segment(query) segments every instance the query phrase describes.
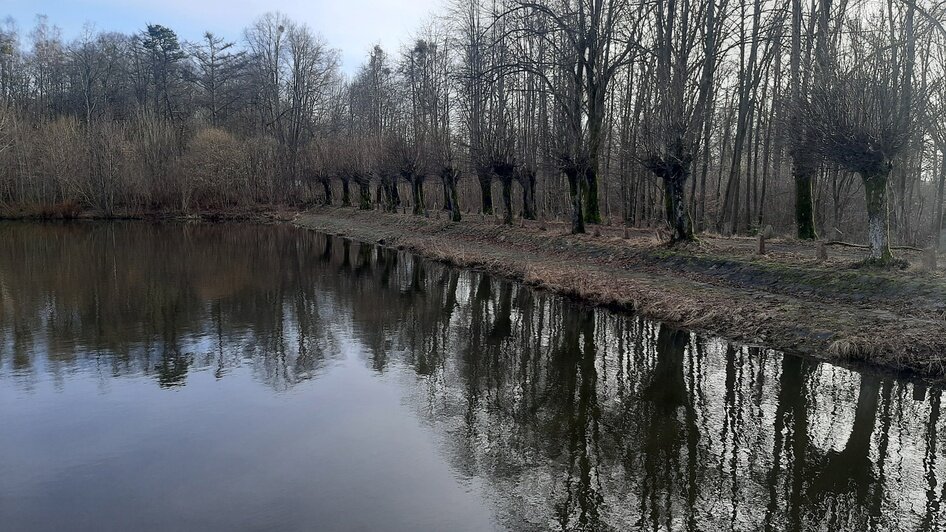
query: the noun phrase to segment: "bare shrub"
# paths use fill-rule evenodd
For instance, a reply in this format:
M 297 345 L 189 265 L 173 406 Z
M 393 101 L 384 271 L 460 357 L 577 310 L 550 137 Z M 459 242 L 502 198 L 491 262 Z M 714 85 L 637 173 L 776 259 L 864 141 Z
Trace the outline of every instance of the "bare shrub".
M 187 149 L 180 161 L 178 187 L 180 192 L 182 210 L 187 211 L 191 208 L 222 208 L 240 204 L 246 196 L 248 181 L 245 173 L 246 163 L 242 143 L 227 132 L 216 128 L 208 128 L 198 132 L 188 144 Z

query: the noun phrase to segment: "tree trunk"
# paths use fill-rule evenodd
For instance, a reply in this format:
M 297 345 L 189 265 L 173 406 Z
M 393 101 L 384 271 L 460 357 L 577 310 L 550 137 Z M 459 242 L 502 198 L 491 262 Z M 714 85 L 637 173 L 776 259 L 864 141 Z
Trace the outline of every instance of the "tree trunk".
M 449 212 L 451 221 L 455 222 L 459 222 L 461 218 L 457 189 L 456 190 L 457 172 L 453 168 L 447 167 L 442 170 L 441 177 L 443 183 L 445 199 L 444 200 L 445 203 L 444 208 Z
M 579 177 L 577 169 L 572 168 L 565 171 L 568 180 L 572 205 L 571 222 L 571 232 L 574 234 L 585 233 L 584 218 L 582 210 L 582 202 L 580 190 Z
M 502 198 L 504 211 L 503 216 L 503 223 L 507 225 L 512 225 L 513 220 L 512 203 L 512 178 L 509 176 L 504 176 L 500 178 L 502 189 Z
M 605 111 L 605 96 L 607 92 L 606 84 L 592 84 L 593 76 L 588 74 L 586 89 L 588 93 L 587 142 L 587 165 L 584 170 L 584 175 L 580 176 L 583 196 L 585 221 L 594 224 L 600 224 L 601 220 L 598 185 L 602 139 L 604 129 Z M 595 60 L 591 60 L 592 65 Z
M 398 186 L 396 179 L 390 179 L 384 184 L 387 197 L 387 201 L 386 210 L 389 212 L 396 213 L 398 208 L 401 205 Z
M 350 184 L 348 179 L 342 179 L 342 187 L 343 191 L 342 198 L 342 204 L 347 207 L 351 205 L 350 196 Z
M 322 183 L 324 190 L 325 195 L 324 204 L 327 205 L 332 205 L 333 198 L 332 197 L 332 190 L 330 181 L 326 180 L 323 180 Z
M 582 184 L 583 188 L 584 210 L 585 221 L 594 224 L 601 224 L 600 209 L 598 195 L 597 162 L 597 157 L 586 171 Z
M 666 212 L 666 216 L 671 229 L 671 243 L 693 240 L 692 228 L 686 211 L 685 184 L 688 176 L 686 169 L 680 168 L 663 176 Z
M 863 173 L 862 178 L 865 188 L 868 223 L 869 261 L 883 264 L 889 262 L 893 259 L 889 243 L 889 215 L 887 195 L 887 184 L 889 173 L 889 168 L 875 173 Z
M 931 238 L 933 241 L 933 249 L 939 251 L 946 243 L 946 224 L 944 224 L 944 192 L 946 192 L 946 147 L 942 151 L 942 159 L 938 191 L 931 231 Z
M 462 217 L 461 218 L 461 213 L 456 185 L 456 180 L 454 177 L 450 182 L 451 211 L 450 213 L 451 217 L 450 218 L 452 222 L 460 222 Z
M 423 186 L 423 182 L 421 178 L 415 175 L 410 180 L 412 187 L 413 213 L 415 215 L 420 215 L 425 213 L 425 204 Z
M 477 176 L 481 191 L 482 209 L 482 214 L 487 215 L 492 215 L 494 211 L 493 209 L 492 192 L 492 177 L 488 171 L 480 171 Z
M 802 0 L 791 0 L 792 18 L 789 89 L 792 105 L 790 127 L 790 133 L 792 165 L 792 175 L 795 182 L 795 218 L 798 238 L 805 240 L 813 240 L 817 238 L 814 219 L 813 196 L 812 187 L 814 171 L 808 144 L 808 132 L 804 126 L 800 115 L 802 108 L 801 47 L 803 28 L 803 9 Z
M 360 203 L 359 208 L 362 210 L 372 210 L 372 201 L 369 181 L 365 181 L 363 182 L 358 182 L 359 189 L 360 193 Z
M 799 161 L 799 155 L 795 154 L 793 164 L 793 175 L 795 183 L 795 218 L 798 238 L 804 240 L 812 240 L 817 239 L 814 217 L 813 187 L 814 171 L 808 161 Z
M 535 197 L 536 181 L 536 174 L 534 170 L 527 169 L 522 171 L 520 175 L 519 181 L 522 187 L 523 201 L 523 206 L 522 215 L 524 219 L 531 220 L 535 220 L 537 215 L 536 212 L 536 201 Z

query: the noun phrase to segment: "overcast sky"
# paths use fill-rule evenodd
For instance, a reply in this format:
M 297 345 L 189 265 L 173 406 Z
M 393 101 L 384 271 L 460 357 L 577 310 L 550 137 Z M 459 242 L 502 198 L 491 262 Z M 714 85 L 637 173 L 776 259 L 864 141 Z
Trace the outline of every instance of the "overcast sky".
M 352 72 L 363 60 L 372 46 L 378 42 L 391 52 L 418 29 L 439 4 L 439 0 L 0 0 L 0 19 L 13 16 L 24 35 L 32 28 L 36 14 L 47 14 L 51 23 L 60 27 L 67 41 L 78 35 L 85 23 L 92 22 L 98 29 L 130 33 L 143 29 L 147 23 L 161 24 L 175 30 L 183 40 L 197 40 L 206 29 L 233 40 L 241 38 L 241 30 L 266 11 L 281 11 L 297 21 L 303 22 L 325 37 L 333 48 L 341 49 L 345 71 Z

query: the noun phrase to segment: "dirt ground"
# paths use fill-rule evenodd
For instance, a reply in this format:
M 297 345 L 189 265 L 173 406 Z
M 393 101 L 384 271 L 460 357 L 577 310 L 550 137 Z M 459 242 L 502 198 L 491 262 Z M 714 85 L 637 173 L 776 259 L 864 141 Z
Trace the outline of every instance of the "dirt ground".
M 829 245 L 827 261 L 818 261 L 815 243 L 776 238 L 766 241 L 766 254 L 759 256 L 757 238 L 702 236 L 698 244 L 669 249 L 654 230 L 630 230 L 626 235 L 621 227 L 593 226 L 587 235 L 571 235 L 564 224 L 528 222 L 510 227 L 499 225 L 494 218 L 467 214 L 461 223 L 451 223 L 434 213 L 431 218 L 336 207 L 321 207 L 290 217 L 297 226 L 407 250 L 463 267 L 480 269 L 597 304 L 631 310 L 645 316 L 748 344 L 761 345 L 845 364 L 888 368 L 935 380 L 946 380 L 946 257 L 940 257 L 940 266 L 934 273 L 924 267 L 922 253 L 902 249 L 896 254 L 912 263 L 907 270 L 886 271 L 858 268 L 865 250 Z

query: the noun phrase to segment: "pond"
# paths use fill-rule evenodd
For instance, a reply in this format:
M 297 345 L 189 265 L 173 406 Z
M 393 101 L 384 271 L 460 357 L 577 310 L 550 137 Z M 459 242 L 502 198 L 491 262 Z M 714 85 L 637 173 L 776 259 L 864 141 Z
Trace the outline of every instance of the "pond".
M 946 525 L 941 507 L 946 487 L 941 390 L 877 373 L 861 373 L 799 357 L 696 335 L 648 320 L 594 308 L 476 272 L 458 270 L 407 254 L 284 226 L 118 223 L 0 224 L 0 529 L 43 530 L 930 530 Z

